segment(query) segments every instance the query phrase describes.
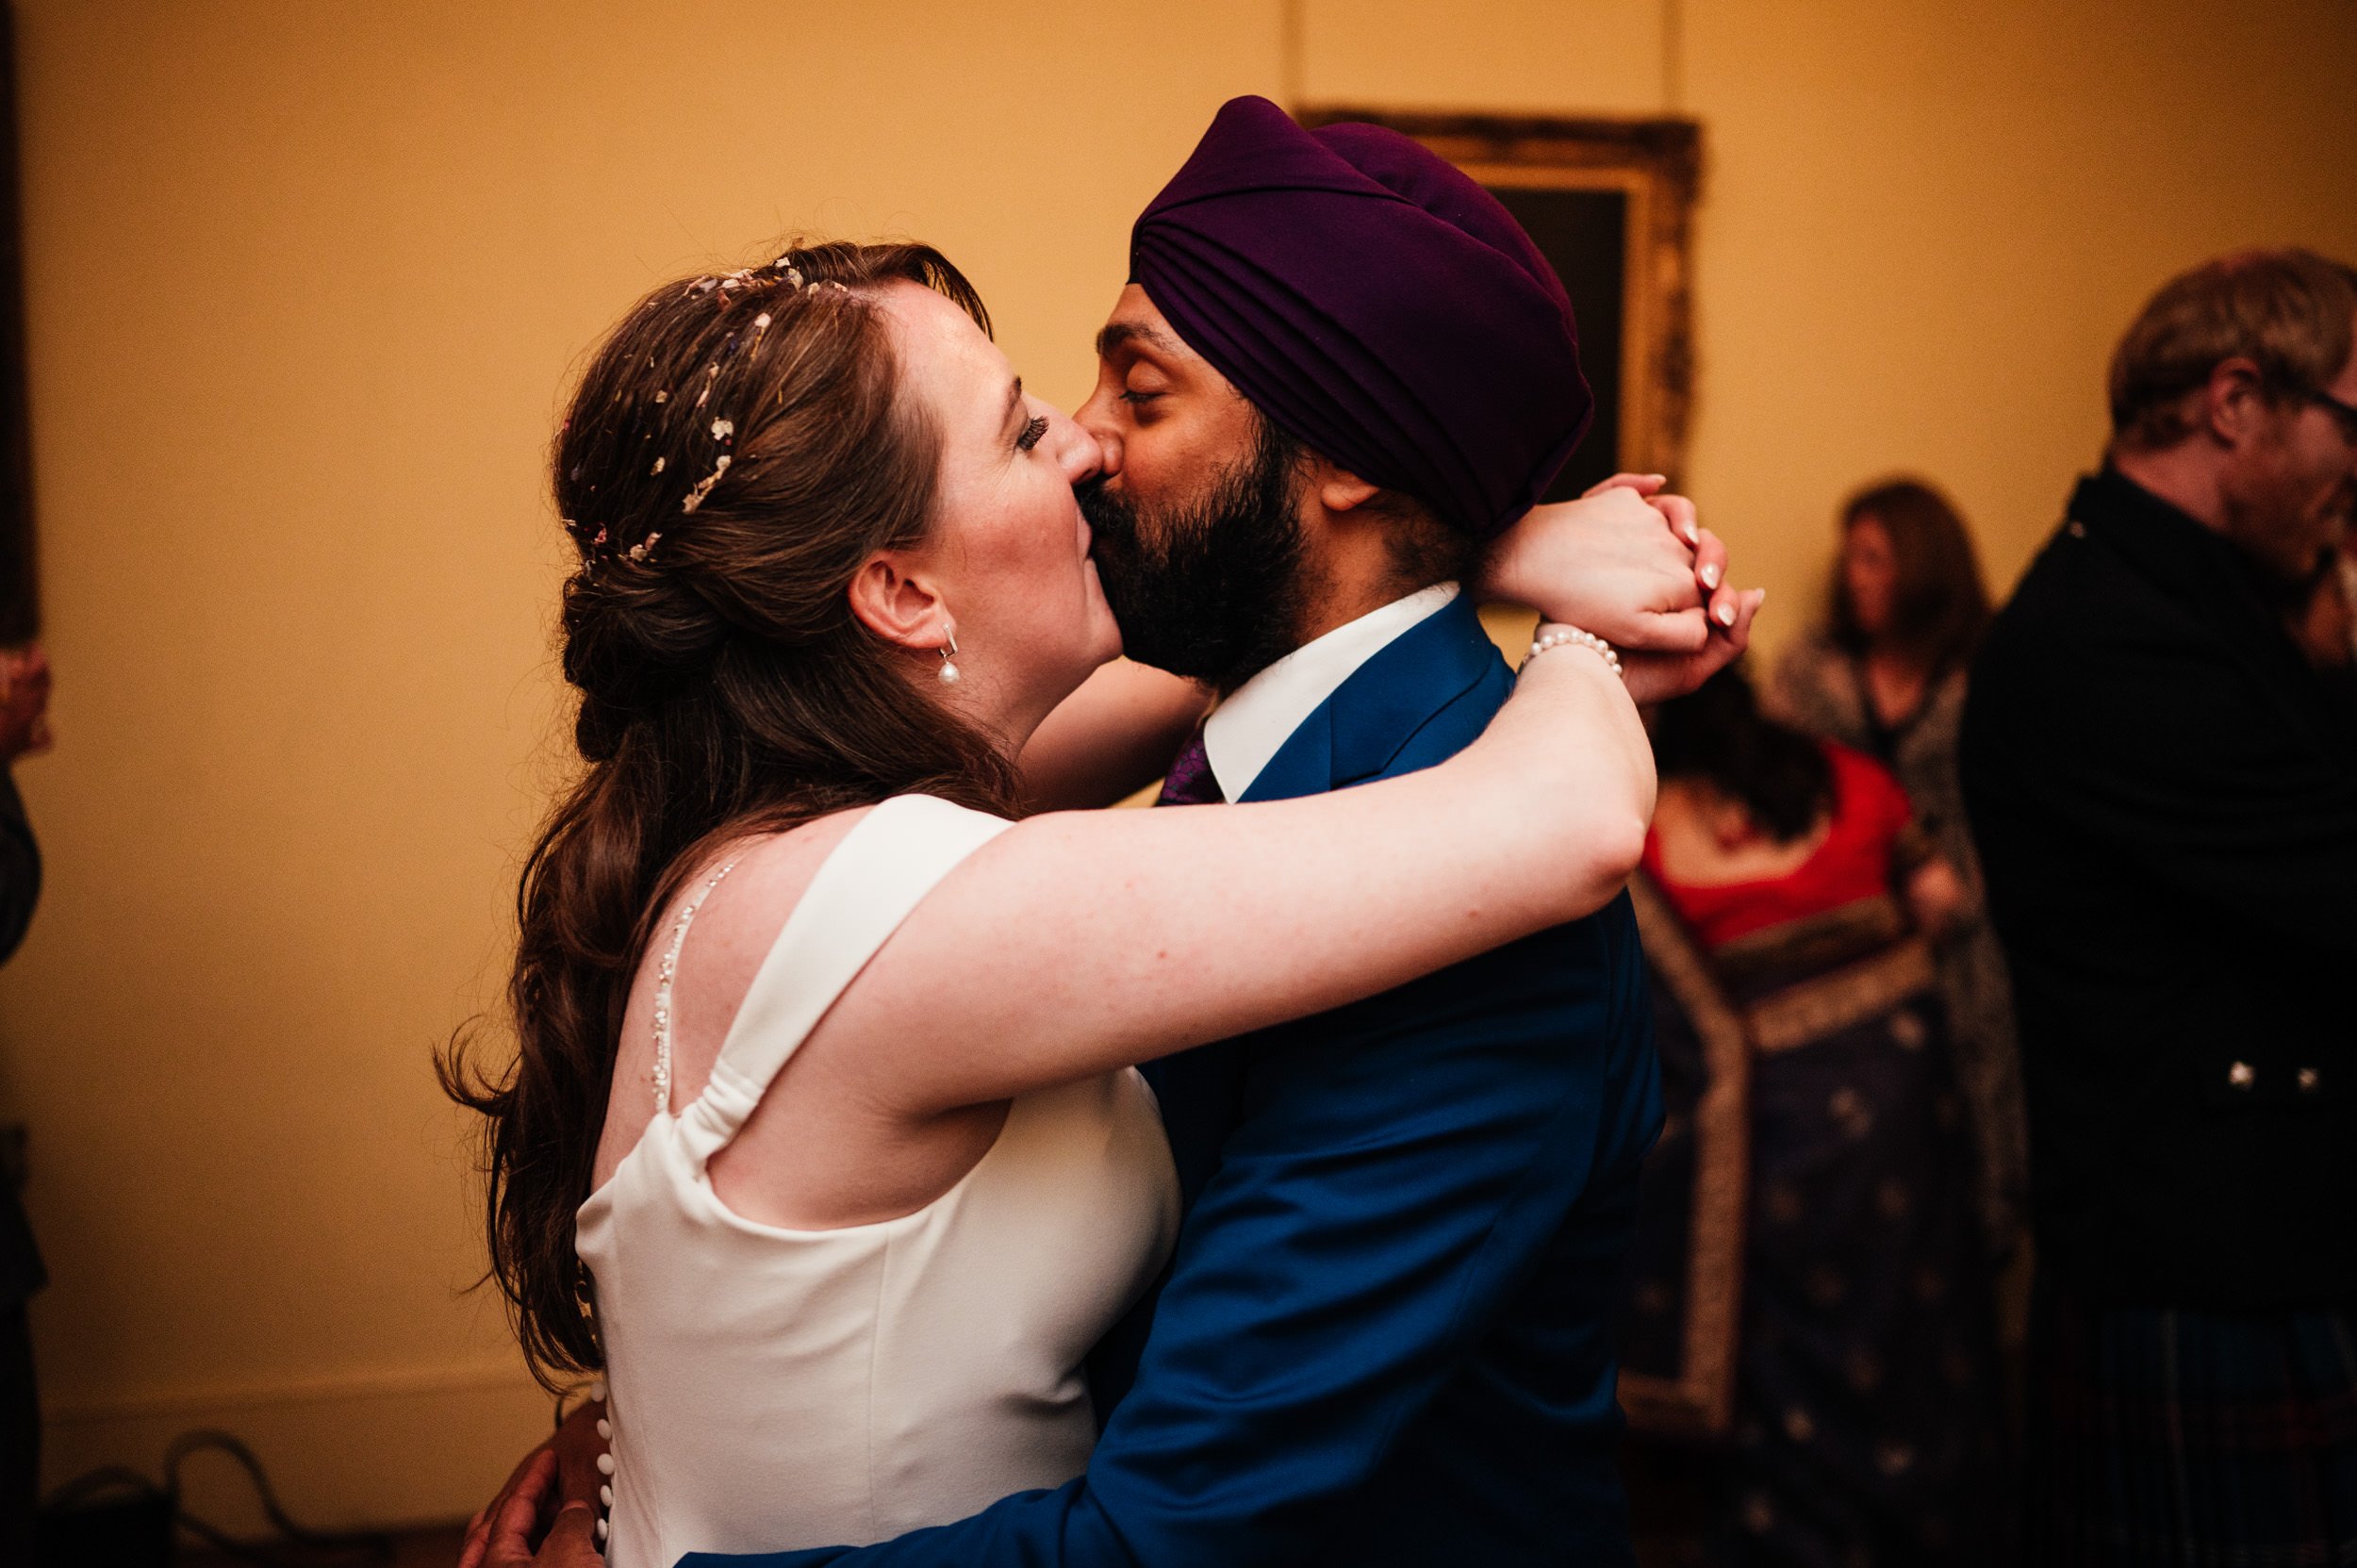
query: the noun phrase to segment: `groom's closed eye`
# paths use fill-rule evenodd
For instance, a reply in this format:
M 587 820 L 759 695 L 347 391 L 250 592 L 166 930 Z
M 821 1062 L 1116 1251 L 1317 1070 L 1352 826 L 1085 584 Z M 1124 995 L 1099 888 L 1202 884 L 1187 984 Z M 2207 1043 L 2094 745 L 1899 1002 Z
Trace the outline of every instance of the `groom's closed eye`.
M 1169 377 L 1160 367 L 1146 360 L 1139 359 L 1123 368 L 1121 386 L 1117 400 L 1135 408 L 1141 408 L 1160 398 L 1171 389 Z

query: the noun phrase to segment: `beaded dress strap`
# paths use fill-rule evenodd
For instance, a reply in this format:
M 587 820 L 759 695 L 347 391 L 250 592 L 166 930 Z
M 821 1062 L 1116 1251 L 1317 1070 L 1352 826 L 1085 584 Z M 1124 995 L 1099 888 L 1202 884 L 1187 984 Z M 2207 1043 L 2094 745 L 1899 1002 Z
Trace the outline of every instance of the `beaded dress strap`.
M 969 855 L 1013 825 L 1010 821 L 931 797 L 913 794 L 886 800 L 846 834 L 815 873 L 764 960 L 716 1059 L 701 1094 L 680 1113 L 681 1139 L 691 1159 L 705 1162 L 736 1134 L 779 1073 L 823 1016 L 927 894 Z
M 733 859 L 723 864 L 686 902 L 678 914 L 668 948 L 660 962 L 653 1001 L 653 1038 L 655 1049 L 653 1075 L 654 1110 L 658 1115 L 670 1111 L 672 1072 L 671 1008 L 677 964 L 688 931 L 702 904 L 737 863 Z

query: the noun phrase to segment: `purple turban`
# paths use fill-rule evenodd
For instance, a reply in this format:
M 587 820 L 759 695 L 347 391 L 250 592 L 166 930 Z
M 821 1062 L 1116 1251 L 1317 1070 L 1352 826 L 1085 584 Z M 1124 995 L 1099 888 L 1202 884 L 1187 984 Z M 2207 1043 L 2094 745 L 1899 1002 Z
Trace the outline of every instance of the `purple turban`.
M 1419 498 L 1446 521 L 1486 538 L 1534 505 L 1589 427 L 1594 403 L 1581 371 L 1571 304 L 1550 264 L 1503 206 L 1462 172 L 1403 134 L 1361 124 L 1305 130 L 1268 99 L 1245 95 L 1226 103 L 1187 163 L 1146 208 L 1132 230 L 1130 272 L 1179 336 L 1285 432 L 1367 481 Z

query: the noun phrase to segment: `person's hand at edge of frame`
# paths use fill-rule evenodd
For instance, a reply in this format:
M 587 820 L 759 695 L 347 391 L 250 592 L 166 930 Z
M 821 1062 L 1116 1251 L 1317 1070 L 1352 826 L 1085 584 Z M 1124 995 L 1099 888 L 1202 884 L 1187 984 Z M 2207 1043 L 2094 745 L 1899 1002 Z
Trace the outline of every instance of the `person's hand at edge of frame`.
M 9 767 L 22 758 L 45 752 L 55 744 L 46 713 L 53 681 L 47 653 L 39 642 L 0 652 L 0 767 Z

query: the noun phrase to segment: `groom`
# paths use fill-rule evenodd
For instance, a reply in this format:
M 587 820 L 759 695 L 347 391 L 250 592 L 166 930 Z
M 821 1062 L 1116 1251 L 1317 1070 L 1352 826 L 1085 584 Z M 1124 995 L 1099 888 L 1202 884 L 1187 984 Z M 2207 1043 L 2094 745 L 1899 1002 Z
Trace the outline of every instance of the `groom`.
M 1093 1369 L 1105 1430 L 1083 1477 L 1057 1490 L 1017 1494 L 967 1520 L 874 1545 L 693 1563 L 1106 1565 L 1628 1563 L 1611 1330 L 1642 1160 L 1660 1120 L 1637 933 L 1624 896 L 1602 912 L 1338 1011 L 1188 1052 L 1152 1067 L 1187 1207 L 1177 1255 L 1151 1296 L 1106 1342 Z M 1106 447 L 1107 473 L 1083 493 L 1101 578 L 1132 657 L 1207 682 L 1224 696 L 1163 785 L 1162 804 L 1297 798 L 1432 766 L 1471 742 L 1505 700 L 1511 678 L 1459 586 L 1492 538 L 1536 502 L 1584 432 L 1591 410 L 1569 305 L 1547 262 L 1498 205 L 1457 170 L 1397 134 L 1357 124 L 1306 132 L 1263 99 L 1227 105 L 1190 160 L 1135 225 L 1131 279 L 1099 338 L 1100 386 L 1078 418 Z M 1739 650 L 1755 603 L 1722 592 L 1713 608 L 1725 632 L 1670 678 L 1690 685 Z M 541 1561 L 591 1562 L 579 1515 L 552 1534 Z M 494 1558 L 521 1550 L 507 1529 Z

